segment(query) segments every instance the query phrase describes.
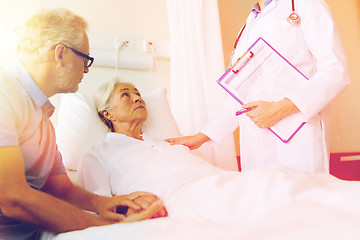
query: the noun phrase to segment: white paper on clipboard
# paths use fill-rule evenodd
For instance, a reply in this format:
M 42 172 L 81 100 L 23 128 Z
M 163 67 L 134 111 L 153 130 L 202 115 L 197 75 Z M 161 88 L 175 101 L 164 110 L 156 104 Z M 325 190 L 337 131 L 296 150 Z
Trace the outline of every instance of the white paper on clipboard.
M 263 39 L 259 38 L 237 62 L 223 74 L 223 75 L 217 82 L 231 95 L 241 104 L 247 103 L 260 100 L 267 101 L 278 101 L 290 95 L 296 89 L 305 84 L 308 79 L 288 61 L 273 48 Z M 290 141 L 292 137 L 296 134 L 305 123 L 304 117 L 300 112 L 291 115 L 283 119 L 279 123 L 268 129 L 285 143 Z

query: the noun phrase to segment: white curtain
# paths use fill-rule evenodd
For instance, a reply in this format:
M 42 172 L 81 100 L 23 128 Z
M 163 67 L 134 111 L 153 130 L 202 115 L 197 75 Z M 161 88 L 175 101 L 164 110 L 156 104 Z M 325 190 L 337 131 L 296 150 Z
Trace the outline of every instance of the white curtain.
M 217 0 L 167 0 L 169 22 L 171 57 L 171 105 L 173 114 L 183 135 L 191 135 L 196 133 L 203 128 L 221 106 L 225 99 L 226 94 L 218 85 L 216 81 L 225 71 L 224 65 L 221 35 Z M 205 144 L 200 150 L 203 155 L 213 164 L 222 168 L 232 170 L 237 170 L 236 156 L 233 137 L 232 135 L 220 146 L 215 146 L 215 144 Z

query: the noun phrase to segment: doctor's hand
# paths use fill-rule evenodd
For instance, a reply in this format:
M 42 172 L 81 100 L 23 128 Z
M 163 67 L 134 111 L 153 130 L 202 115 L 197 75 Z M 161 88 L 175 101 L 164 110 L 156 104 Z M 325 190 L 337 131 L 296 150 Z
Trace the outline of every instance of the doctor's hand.
M 206 142 L 210 140 L 210 138 L 204 134 L 203 133 L 199 133 L 195 135 L 181 137 L 175 138 L 170 138 L 163 140 L 173 145 L 183 145 L 187 147 L 191 150 L 192 150 L 196 149 L 200 147 Z
M 250 108 L 253 109 L 245 114 L 260 128 L 268 128 L 273 126 L 281 120 L 287 116 L 299 111 L 295 104 L 291 102 L 288 98 L 283 98 L 285 99 L 275 102 L 257 101 L 248 103 L 241 106 L 244 108 Z

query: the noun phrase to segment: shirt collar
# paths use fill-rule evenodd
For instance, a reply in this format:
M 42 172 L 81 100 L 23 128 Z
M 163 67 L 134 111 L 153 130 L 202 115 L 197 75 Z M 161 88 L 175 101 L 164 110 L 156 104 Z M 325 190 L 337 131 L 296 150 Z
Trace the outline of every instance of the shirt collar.
M 45 112 L 49 118 L 52 116 L 55 110 L 55 108 L 48 99 L 47 103 L 46 101 L 45 104 L 42 105 L 41 108 L 44 114 Z
M 13 71 L 16 76 L 23 85 L 35 104 L 40 108 L 41 108 L 43 112 L 48 114 L 49 116 L 50 117 L 54 111 L 54 107 L 50 102 L 49 100 L 36 84 L 22 63 L 18 59 L 14 61 L 13 67 Z
M 253 7 L 251 11 L 255 14 L 255 17 L 259 16 L 258 15 L 261 11 L 259 3 L 257 2 Z M 265 1 L 263 9 L 265 9 L 267 5 L 268 5 L 274 0 L 268 0 L 266 1 Z

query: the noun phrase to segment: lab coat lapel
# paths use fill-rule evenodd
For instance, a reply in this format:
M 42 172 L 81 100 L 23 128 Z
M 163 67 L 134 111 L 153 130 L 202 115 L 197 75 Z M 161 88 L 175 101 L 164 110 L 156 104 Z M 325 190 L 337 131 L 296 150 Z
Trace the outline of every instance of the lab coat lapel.
M 262 17 L 263 15 L 267 14 L 275 8 L 277 7 L 278 3 L 279 0 L 273 0 L 269 5 L 265 7 L 261 13 L 261 14 L 258 15 L 258 17 Z

